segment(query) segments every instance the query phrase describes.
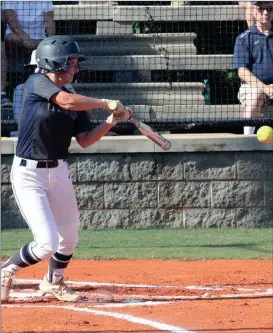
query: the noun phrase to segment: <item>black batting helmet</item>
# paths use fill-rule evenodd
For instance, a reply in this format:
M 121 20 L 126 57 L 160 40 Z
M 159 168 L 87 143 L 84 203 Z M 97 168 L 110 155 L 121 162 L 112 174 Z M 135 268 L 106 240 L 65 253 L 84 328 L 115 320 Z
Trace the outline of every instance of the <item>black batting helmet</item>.
M 78 58 L 79 61 L 83 61 L 87 59 L 84 55 L 82 55 L 79 48 L 77 43 L 71 38 L 67 36 L 61 35 L 56 35 L 47 38 L 41 41 L 37 48 L 36 56 L 36 60 L 39 68 L 46 69 L 50 72 L 56 73 L 61 72 L 67 71 L 68 67 L 67 63 L 69 58 Z

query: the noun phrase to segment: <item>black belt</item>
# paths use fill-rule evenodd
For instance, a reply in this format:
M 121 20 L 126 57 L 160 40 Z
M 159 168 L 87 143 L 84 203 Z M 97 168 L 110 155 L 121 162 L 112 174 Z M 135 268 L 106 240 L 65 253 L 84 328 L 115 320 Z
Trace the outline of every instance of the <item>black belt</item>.
M 49 160 L 47 161 L 38 161 L 36 167 L 37 168 L 54 168 L 58 166 L 58 160 Z M 27 166 L 27 160 L 22 159 L 20 163 L 20 166 Z

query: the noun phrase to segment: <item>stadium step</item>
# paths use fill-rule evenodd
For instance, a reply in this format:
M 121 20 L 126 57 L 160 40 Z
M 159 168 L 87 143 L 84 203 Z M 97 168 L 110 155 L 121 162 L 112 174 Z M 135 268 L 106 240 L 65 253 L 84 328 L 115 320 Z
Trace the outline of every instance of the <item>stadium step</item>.
M 76 40 L 81 50 L 87 55 L 91 56 L 98 55 L 96 56 L 129 55 L 144 55 L 167 54 L 196 54 L 196 49 L 194 42 L 196 35 L 195 33 L 162 33 L 159 37 L 153 34 L 143 34 L 121 35 L 72 35 L 71 37 Z
M 244 20 L 245 16 L 244 9 L 239 7 L 238 5 L 207 5 L 203 4 L 200 6 L 193 5 L 175 6 L 116 6 L 113 9 L 113 21 L 130 21 L 135 22 L 142 21 L 140 22 L 155 21 L 153 22 L 164 21 L 182 22 L 189 21 L 225 21 Z
M 233 55 L 230 54 L 226 55 L 188 55 L 184 54 L 178 55 L 167 55 L 142 55 L 120 56 L 91 56 L 87 61 L 82 64 L 81 68 L 86 70 L 99 71 L 128 71 L 136 70 L 145 71 L 156 70 L 225 70 L 232 69 L 232 65 Z
M 172 83 L 171 85 L 167 83 L 82 83 L 73 84 L 74 89 L 79 93 L 89 96 L 95 96 L 99 98 L 117 99 L 120 100 L 125 104 L 141 104 L 143 105 L 147 104 L 154 105 L 171 105 L 195 104 L 200 105 L 204 104 L 204 98 L 202 94 L 203 83 L 190 82 L 188 83 Z
M 94 55 L 89 57 L 88 60 L 81 64 L 81 69 L 91 71 L 141 71 L 164 70 L 232 70 L 232 65 L 233 55 L 198 55 L 192 54 L 170 55 L 127 55 L 113 56 L 109 54 L 109 56 L 100 56 Z M 17 72 L 24 71 L 24 64 L 28 63 L 30 59 L 8 59 L 9 66 L 8 69 L 12 72 Z M 82 53 L 90 55 L 85 51 Z
M 135 105 L 128 105 L 133 108 L 135 117 L 145 122 L 155 121 L 162 122 L 171 120 L 172 121 L 178 120 L 180 122 L 186 122 L 205 121 L 203 122 L 211 121 L 232 120 L 241 118 L 244 118 L 244 107 L 236 104 L 232 105 Z M 92 110 L 93 120 L 104 120 L 109 114 L 106 110 Z M 269 106 L 264 108 L 264 117 L 273 118 L 273 106 Z
M 84 3 L 77 5 L 54 5 L 54 20 L 93 20 L 97 21 L 110 20 L 117 22 L 147 22 L 152 20 L 156 22 L 163 21 L 183 22 L 188 21 L 232 21 L 245 20 L 245 16 L 244 9 L 239 7 L 238 5 L 204 5 L 200 6 L 188 5 L 175 7 L 171 6 L 118 6 L 113 6 L 109 4 L 90 4 Z

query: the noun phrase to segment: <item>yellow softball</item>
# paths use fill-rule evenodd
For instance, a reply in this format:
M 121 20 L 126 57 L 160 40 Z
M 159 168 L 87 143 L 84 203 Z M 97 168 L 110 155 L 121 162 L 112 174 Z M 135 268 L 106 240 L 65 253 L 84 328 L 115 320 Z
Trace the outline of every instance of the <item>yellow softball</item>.
M 257 132 L 257 139 L 262 143 L 272 143 L 273 141 L 273 128 L 269 126 L 263 126 L 259 128 Z

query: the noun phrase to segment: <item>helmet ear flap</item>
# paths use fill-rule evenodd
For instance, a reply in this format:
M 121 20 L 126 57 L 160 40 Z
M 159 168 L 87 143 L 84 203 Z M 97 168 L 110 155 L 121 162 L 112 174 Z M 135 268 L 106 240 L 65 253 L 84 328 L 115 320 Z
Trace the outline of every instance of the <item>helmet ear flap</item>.
M 46 64 L 45 68 L 46 67 L 50 72 L 56 73 L 64 71 L 66 69 L 67 65 L 56 61 L 57 60 L 51 60 L 47 58 L 44 58 L 44 60 Z

